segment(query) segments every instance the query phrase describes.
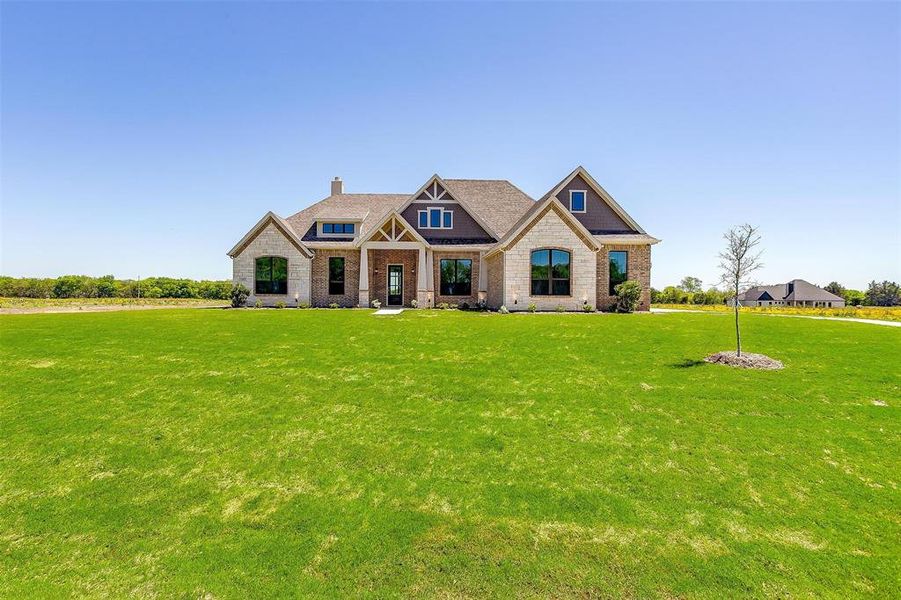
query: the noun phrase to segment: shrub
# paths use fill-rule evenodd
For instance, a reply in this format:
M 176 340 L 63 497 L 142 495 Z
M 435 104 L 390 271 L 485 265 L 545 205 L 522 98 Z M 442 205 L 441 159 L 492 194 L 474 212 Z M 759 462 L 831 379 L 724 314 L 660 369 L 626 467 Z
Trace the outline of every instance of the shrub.
M 457 308 L 460 310 L 469 310 L 470 306 L 469 302 L 464 300 L 465 301 L 461 301 L 457 304 Z
M 257 299 L 254 305 L 255 308 L 261 308 L 263 307 L 263 303 L 261 299 Z
M 339 304 L 334 302 L 333 302 L 328 305 L 328 308 L 332 309 L 336 309 L 340 308 Z
M 483 299 L 481 299 L 477 301 L 476 306 L 477 310 L 484 311 L 488 309 L 487 301 Z
M 249 296 L 250 292 L 244 285 L 237 283 L 232 286 L 230 293 L 231 306 L 235 308 L 241 307 L 245 305 Z
M 561 304 L 559 304 L 555 306 L 555 312 L 561 313 L 566 311 L 566 307 Z
M 498 312 L 501 314 L 509 314 L 509 311 L 505 305 L 503 305 L 499 308 Z
M 411 300 L 410 305 L 414 309 L 418 307 L 418 302 L 416 299 L 412 299 L 414 300 Z
M 437 303 L 436 308 L 442 310 L 447 310 L 451 307 L 450 306 L 447 302 L 442 302 L 438 304 Z
M 531 313 L 535 313 L 537 310 L 537 305 L 533 302 L 534 303 L 530 303 L 527 307 L 527 311 Z
M 302 309 L 309 309 L 311 305 L 309 304 L 311 303 L 304 302 L 300 302 L 299 304 L 298 302 L 297 308 Z
M 592 313 L 596 311 L 595 306 L 590 304 L 586 302 L 586 303 L 583 304 L 582 308 L 583 312 L 588 313 Z
M 377 299 L 373 299 L 371 302 L 372 309 L 373 308 L 378 310 L 381 306 L 381 302 Z
M 637 309 L 640 299 L 642 289 L 639 283 L 633 280 L 628 280 L 616 286 L 614 290 L 617 296 L 617 302 L 615 306 L 615 311 L 623 313 L 629 313 L 633 312 Z
M 279 309 L 283 309 L 286 308 L 286 304 L 284 301 L 280 301 L 275 304 L 275 308 Z

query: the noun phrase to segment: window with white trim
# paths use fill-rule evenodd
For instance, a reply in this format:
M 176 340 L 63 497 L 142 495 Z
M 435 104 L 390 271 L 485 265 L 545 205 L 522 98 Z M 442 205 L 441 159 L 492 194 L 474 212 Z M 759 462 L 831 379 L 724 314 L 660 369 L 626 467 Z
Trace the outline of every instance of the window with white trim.
M 427 209 L 418 211 L 418 223 L 420 229 L 453 229 L 453 211 L 438 207 L 428 207 Z
M 586 202 L 587 190 L 570 190 L 570 211 L 574 213 L 582 213 L 586 212 Z
M 321 224 L 322 235 L 354 235 L 355 231 L 355 223 L 341 223 L 325 222 Z

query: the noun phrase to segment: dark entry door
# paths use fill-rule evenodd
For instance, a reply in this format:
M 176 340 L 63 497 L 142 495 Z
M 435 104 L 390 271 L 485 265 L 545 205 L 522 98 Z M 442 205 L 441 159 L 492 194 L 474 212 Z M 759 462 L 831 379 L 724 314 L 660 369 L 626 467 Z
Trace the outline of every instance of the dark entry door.
M 388 288 L 387 305 L 403 305 L 403 265 L 388 265 Z

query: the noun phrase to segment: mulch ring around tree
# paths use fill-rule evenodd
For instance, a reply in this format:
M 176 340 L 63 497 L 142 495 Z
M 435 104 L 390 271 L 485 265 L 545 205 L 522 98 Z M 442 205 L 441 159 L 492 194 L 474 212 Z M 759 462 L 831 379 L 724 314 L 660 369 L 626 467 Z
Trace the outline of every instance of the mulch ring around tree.
M 761 354 L 747 353 L 743 353 L 739 356 L 733 351 L 723 351 L 707 356 L 704 360 L 709 363 L 720 364 L 749 369 L 770 370 L 777 370 L 785 368 L 782 362 Z

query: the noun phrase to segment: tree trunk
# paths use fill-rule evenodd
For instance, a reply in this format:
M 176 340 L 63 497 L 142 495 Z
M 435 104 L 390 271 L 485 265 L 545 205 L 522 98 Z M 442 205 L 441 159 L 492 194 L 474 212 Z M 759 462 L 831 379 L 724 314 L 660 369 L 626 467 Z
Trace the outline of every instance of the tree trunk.
M 741 357 L 741 342 L 739 324 L 739 311 L 738 290 L 737 286 L 735 290 L 734 303 L 735 329 L 736 330 L 737 356 Z

